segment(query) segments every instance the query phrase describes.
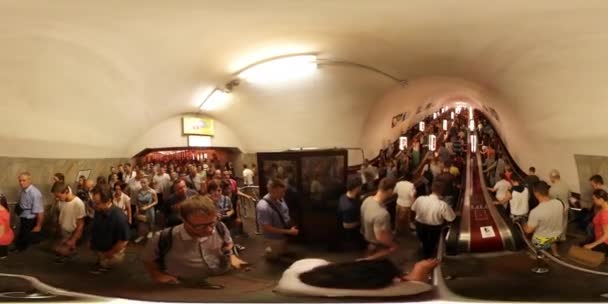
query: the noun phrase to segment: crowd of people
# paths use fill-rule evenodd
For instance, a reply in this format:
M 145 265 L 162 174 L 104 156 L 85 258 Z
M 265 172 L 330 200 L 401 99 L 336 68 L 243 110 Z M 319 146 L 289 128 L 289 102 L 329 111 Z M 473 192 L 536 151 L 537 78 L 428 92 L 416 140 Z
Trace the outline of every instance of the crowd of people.
M 244 202 L 254 202 L 264 245 L 264 257 L 271 262 L 294 262 L 289 240 L 301 232 L 291 219 L 285 196 L 290 185 L 282 178 L 268 178 L 267 194 L 261 199 L 239 190 L 232 163 L 222 165 L 206 160 L 177 163 L 147 163 L 137 167 L 127 163 L 112 167 L 108 176 L 101 176 L 95 181 L 81 177 L 75 186 L 69 185 L 61 173 L 54 174 L 51 192 L 56 202 L 55 212 L 45 215 L 43 195 L 32 183 L 32 176 L 26 172 L 20 174 L 18 180 L 22 191 L 14 212 L 19 218 L 19 233 L 12 233 L 9 210 L 5 197 L 0 197 L 0 258 L 6 258 L 10 244 L 14 244 L 14 251 L 26 251 L 30 245 L 43 241 L 42 227 L 46 216 L 52 218 L 57 228 L 51 230 L 56 238 L 53 247 L 58 264 L 68 263 L 85 243 L 94 253 L 97 260 L 90 273 L 104 274 L 123 261 L 128 244 L 146 242 L 142 257 L 147 272 L 154 281 L 164 283 L 180 283 L 195 282 L 200 287 L 220 290 L 223 286 L 207 282 L 206 277 L 225 273 L 231 269 L 239 269 L 249 264 L 238 256 L 246 248 L 236 241 L 241 237 L 247 237 L 243 223 Z M 413 139 L 410 147 L 400 151 L 394 143 L 381 151 L 375 163 L 365 160 L 358 174 L 347 179 L 346 192 L 339 200 L 338 211 L 340 241 L 345 249 L 366 250 L 358 264 L 337 265 L 335 269 L 354 269 L 371 261 L 381 261 L 376 266 L 382 268 L 386 259 L 397 250 L 396 236 L 413 230 L 421 243 L 424 266 L 436 265 L 437 246 L 443 226 L 455 219 L 462 188 L 466 162 L 468 123 L 467 113 L 462 113 L 453 119 L 449 127 L 442 127 L 441 119 L 427 119 L 425 131 L 420 131 L 417 125 L 404 134 Z M 476 130 L 480 140 L 484 176 L 496 198 L 495 204 L 502 208 L 532 236 L 532 242 L 539 248 L 552 248 L 557 255 L 556 243 L 565 239 L 571 204 L 570 192 L 557 170 L 550 171 L 549 182 L 541 181 L 532 166 L 525 178 L 514 172 L 507 155 L 488 121 L 479 118 Z M 588 233 L 589 239 L 583 244 L 585 248 L 608 252 L 608 190 L 599 174 L 590 178 L 595 208 L 588 208 L 576 216 L 580 226 Z M 241 185 L 250 186 L 257 183 L 256 168 L 244 165 Z M 438 138 L 436 147 L 431 147 L 427 137 L 432 134 Z

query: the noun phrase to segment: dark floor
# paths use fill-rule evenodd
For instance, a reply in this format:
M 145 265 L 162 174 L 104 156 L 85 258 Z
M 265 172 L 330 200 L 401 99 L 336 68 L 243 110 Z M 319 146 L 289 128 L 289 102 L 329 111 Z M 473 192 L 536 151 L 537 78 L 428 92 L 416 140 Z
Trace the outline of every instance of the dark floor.
M 141 261 L 138 255 L 144 245 L 131 243 L 128 248 L 125 261 L 121 266 L 104 275 L 94 275 L 87 273 L 95 258 L 89 250 L 81 249 L 75 259 L 63 265 L 55 265 L 48 244 L 42 244 L 23 253 L 11 255 L 5 260 L 0 260 L 0 273 L 21 274 L 34 277 L 47 284 L 61 289 L 107 297 L 113 297 L 143 300 L 180 302 L 184 301 L 195 302 L 315 302 L 323 301 L 341 302 L 340 299 L 326 299 L 299 297 L 290 297 L 274 293 L 272 291 L 285 268 L 266 263 L 262 258 L 263 249 L 259 241 L 260 236 L 251 233 L 250 238 L 237 238 L 238 242 L 247 247 L 241 257 L 252 264 L 250 271 L 234 271 L 227 275 L 215 277 L 209 281 L 227 286 L 225 290 L 204 290 L 179 286 L 165 286 L 151 282 L 145 274 Z M 331 252 L 321 249 L 307 249 L 300 245 L 295 245 L 296 252 L 303 258 L 319 257 L 334 261 L 343 261 L 361 257 L 362 253 L 350 252 Z M 417 259 L 418 249 L 416 239 L 412 235 L 400 238 L 401 247 L 394 260 L 408 270 Z M 390 300 L 407 301 L 421 301 L 433 299 L 436 295 L 432 292 L 424 295 Z M 383 299 L 350 299 L 354 301 L 377 301 Z M 248 223 L 248 231 L 254 231 L 252 223 Z
M 518 252 L 491 256 L 481 256 L 463 255 L 445 258 L 442 268 L 445 274 L 454 276 L 454 279 L 446 282 L 449 289 L 454 293 L 467 298 L 482 299 L 489 301 L 566 302 L 608 302 L 608 298 L 603 298 L 602 294 L 608 293 L 608 276 L 602 276 L 580 272 L 549 261 L 548 263 L 550 271 L 545 274 L 534 274 L 530 269 L 535 266 L 536 262 L 526 250 Z M 559 246 L 561 260 L 577 266 L 582 266 L 567 258 L 568 247 L 583 240 L 583 236 L 572 227 L 567 241 Z M 605 263 L 595 270 L 608 272 L 608 264 Z

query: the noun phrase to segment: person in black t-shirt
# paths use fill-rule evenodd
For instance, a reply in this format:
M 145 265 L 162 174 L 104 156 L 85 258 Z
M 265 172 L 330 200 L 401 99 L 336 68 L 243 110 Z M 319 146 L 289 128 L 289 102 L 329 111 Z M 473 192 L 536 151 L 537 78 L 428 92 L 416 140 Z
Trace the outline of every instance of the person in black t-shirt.
M 121 209 L 113 205 L 111 190 L 107 187 L 103 187 L 98 185 L 92 191 L 92 196 L 95 210 L 95 214 L 92 225 L 91 249 L 97 254 L 97 262 L 94 267 L 90 272 L 93 274 L 100 274 L 108 271 L 114 265 L 121 263 L 124 259 L 125 251 L 129 238 L 130 230 L 127 217 Z
M 359 198 L 362 187 L 362 182 L 359 177 L 355 177 L 347 181 L 347 192 L 340 197 L 338 207 L 338 223 L 339 227 L 341 244 L 344 249 L 352 249 L 350 248 L 362 249 L 365 247 L 365 243 L 360 232 L 360 210 L 361 202 Z

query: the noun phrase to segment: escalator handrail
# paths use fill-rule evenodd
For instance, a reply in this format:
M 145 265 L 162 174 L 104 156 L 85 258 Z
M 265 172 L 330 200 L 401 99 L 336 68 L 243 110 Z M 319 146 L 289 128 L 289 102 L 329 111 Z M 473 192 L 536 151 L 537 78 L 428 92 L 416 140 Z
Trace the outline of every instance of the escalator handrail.
M 448 288 L 444 278 L 443 273 L 441 267 L 441 263 L 445 255 L 446 249 L 445 241 L 446 237 L 446 231 L 450 228 L 447 226 L 442 229 L 437 248 L 437 254 L 436 258 L 440 261 L 439 265 L 433 269 L 432 283 L 436 288 L 440 299 L 448 299 L 452 301 L 463 301 L 470 302 L 473 300 L 461 296 L 454 293 Z
M 524 241 L 530 250 L 536 254 L 540 253 L 554 262 L 565 267 L 575 270 L 587 273 L 604 276 L 608 276 L 608 272 L 597 271 L 578 266 L 568 263 L 556 257 L 552 254 L 545 250 L 535 248 L 531 243 L 526 237 L 526 234 L 522 226 L 519 222 L 514 223 L 517 225 L 519 229 L 522 234 Z
M 498 234 L 500 235 L 503 245 L 504 250 L 517 250 L 517 245 L 515 241 L 514 236 L 511 230 L 501 215 L 496 208 L 491 197 L 488 192 L 488 190 L 483 173 L 481 158 L 479 151 L 475 155 L 477 163 L 477 168 L 479 172 L 479 178 L 481 185 L 480 185 L 484 199 L 485 199 L 488 210 L 496 225 L 498 229 Z
M 15 278 L 22 279 L 30 283 L 36 290 L 40 291 L 56 296 L 61 296 L 72 297 L 77 298 L 82 301 L 86 300 L 87 302 L 98 301 L 108 302 L 111 299 L 95 295 L 68 291 L 54 287 L 53 287 L 42 282 L 38 279 L 34 277 L 24 275 L 1 273 L 0 271 L 0 282 L 3 277 L 7 278 Z

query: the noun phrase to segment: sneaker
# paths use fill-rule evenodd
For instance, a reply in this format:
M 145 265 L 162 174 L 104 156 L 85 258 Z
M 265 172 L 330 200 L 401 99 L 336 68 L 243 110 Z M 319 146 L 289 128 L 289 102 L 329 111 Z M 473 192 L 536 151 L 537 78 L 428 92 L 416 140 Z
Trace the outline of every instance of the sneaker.
M 89 271 L 89 273 L 97 275 L 105 273 L 110 269 L 105 267 L 99 266 L 95 266 L 94 268 Z
M 247 248 L 239 244 L 235 244 L 236 249 L 240 251 L 243 251 Z
M 139 243 L 144 240 L 145 237 L 143 236 L 138 237 L 134 242 L 136 243 Z
M 199 285 L 200 288 L 205 289 L 211 289 L 215 290 L 224 289 L 224 286 L 219 284 L 213 284 L 206 281 Z
M 151 239 L 153 237 L 153 233 L 152 232 L 148 232 L 147 237 L 147 239 Z

